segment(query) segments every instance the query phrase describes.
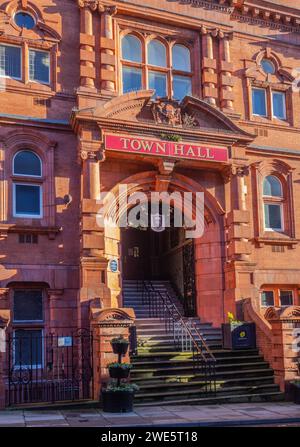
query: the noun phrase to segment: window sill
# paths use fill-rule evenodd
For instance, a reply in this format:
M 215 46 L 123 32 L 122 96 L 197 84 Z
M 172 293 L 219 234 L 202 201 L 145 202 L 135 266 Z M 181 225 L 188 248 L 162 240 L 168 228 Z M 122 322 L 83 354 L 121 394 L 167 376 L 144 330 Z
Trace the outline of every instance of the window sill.
M 23 225 L 17 224 L 1 224 L 0 227 L 0 237 L 5 238 L 7 237 L 9 233 L 26 233 L 44 235 L 48 235 L 48 238 L 51 240 L 55 239 L 58 233 L 59 234 L 62 230 L 62 228 L 56 227 L 38 226 L 40 227 L 34 226 Z
M 275 236 L 273 232 L 265 232 L 264 236 L 258 237 L 257 237 L 252 240 L 259 249 L 265 245 L 277 245 L 286 246 L 291 249 L 295 249 L 299 242 L 299 239 L 291 238 L 290 236 L 282 234 L 278 235 L 278 232 Z

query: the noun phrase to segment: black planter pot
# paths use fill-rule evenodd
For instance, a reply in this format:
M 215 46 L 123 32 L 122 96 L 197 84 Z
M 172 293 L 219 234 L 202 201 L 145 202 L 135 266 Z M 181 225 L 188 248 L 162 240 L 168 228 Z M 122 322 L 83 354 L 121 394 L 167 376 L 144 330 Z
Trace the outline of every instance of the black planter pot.
M 128 349 L 129 343 L 113 343 L 112 341 L 111 346 L 112 344 L 113 353 L 117 354 L 124 355 L 126 354 Z
M 102 390 L 101 396 L 102 398 L 102 408 L 104 412 L 118 413 L 131 412 L 133 408 L 134 393 L 130 391 L 118 391 Z
M 255 323 L 240 322 L 242 323 L 232 323 L 222 324 L 223 348 L 226 349 L 236 350 L 241 349 L 256 349 L 256 342 Z
M 296 384 L 291 382 L 290 385 L 290 392 L 294 403 L 300 405 L 300 384 Z
M 110 377 L 114 379 L 123 379 L 128 378 L 130 373 L 130 369 L 128 368 L 114 367 L 110 367 L 109 370 Z

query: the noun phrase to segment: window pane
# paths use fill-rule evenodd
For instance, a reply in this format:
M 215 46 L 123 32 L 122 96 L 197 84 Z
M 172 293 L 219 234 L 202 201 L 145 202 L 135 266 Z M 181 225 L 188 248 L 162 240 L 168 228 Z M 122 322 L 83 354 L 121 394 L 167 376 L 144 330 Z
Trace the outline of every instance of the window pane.
M 21 77 L 21 48 L 17 47 L 11 46 L 0 45 L 0 76 L 5 76 L 20 79 Z
M 261 305 L 265 307 L 275 306 L 274 305 L 274 295 L 273 291 L 263 291 L 261 295 Z
M 21 12 L 17 12 L 14 17 L 14 20 L 17 25 L 22 28 L 31 29 L 35 26 L 35 21 L 31 15 L 24 11 L 19 11 Z
M 293 292 L 291 291 L 285 291 L 281 290 L 280 293 L 280 300 L 281 306 L 289 306 L 293 305 Z
M 278 118 L 281 119 L 285 119 L 286 117 L 285 101 L 285 97 L 284 93 L 278 92 L 273 92 L 272 94 L 273 112 L 273 116 Z
M 126 35 L 122 40 L 122 58 L 129 61 L 136 62 L 141 62 L 142 60 L 142 51 L 141 44 L 140 40 L 136 37 L 132 35 Z
M 282 197 L 282 189 L 281 182 L 274 176 L 268 176 L 264 179 L 263 188 L 263 195 L 266 196 L 278 197 Z
M 253 89 L 252 92 L 253 113 L 254 114 L 262 116 L 266 116 L 266 101 L 265 90 L 259 89 Z
M 190 72 L 191 70 L 190 52 L 188 48 L 182 45 L 174 45 L 174 46 L 172 50 L 172 61 L 173 69 L 178 70 Z
M 282 229 L 281 210 L 281 206 L 276 204 L 266 204 L 264 205 L 265 215 L 265 228 L 268 229 L 280 230 Z
M 148 47 L 148 64 L 158 66 L 162 67 L 166 67 L 166 47 L 160 42 L 156 40 L 153 40 L 149 42 Z
M 13 345 L 14 355 L 14 366 L 17 367 L 28 366 L 37 367 L 42 366 L 43 360 L 43 345 L 42 330 L 38 329 L 28 330 L 19 329 L 14 331 Z
M 50 80 L 50 57 L 49 53 L 35 50 L 29 50 L 29 79 L 32 81 L 36 81 L 49 84 Z
M 266 74 L 274 74 L 275 72 L 275 67 L 273 63 L 269 60 L 268 59 L 264 59 L 261 61 L 261 65 L 263 70 Z
M 129 92 L 132 91 L 137 91 L 142 89 L 142 71 L 139 69 L 128 67 L 124 67 L 123 65 L 123 93 Z
M 190 95 L 192 90 L 191 85 L 191 79 L 187 77 L 181 76 L 174 76 L 173 79 L 173 96 L 175 99 L 182 100 L 185 96 Z
M 43 305 L 42 290 L 14 290 L 14 321 L 43 321 Z
M 35 185 L 15 184 L 15 211 L 16 215 L 24 215 L 41 216 L 41 203 L 40 196 L 41 186 Z
M 161 73 L 150 71 L 149 72 L 149 89 L 154 89 L 155 91 L 155 96 L 160 97 L 165 97 L 166 95 L 166 75 Z
M 40 176 L 42 175 L 41 170 L 41 161 L 37 155 L 30 151 L 22 151 L 18 152 L 14 158 L 14 162 L 13 173 L 17 175 L 25 175 Z

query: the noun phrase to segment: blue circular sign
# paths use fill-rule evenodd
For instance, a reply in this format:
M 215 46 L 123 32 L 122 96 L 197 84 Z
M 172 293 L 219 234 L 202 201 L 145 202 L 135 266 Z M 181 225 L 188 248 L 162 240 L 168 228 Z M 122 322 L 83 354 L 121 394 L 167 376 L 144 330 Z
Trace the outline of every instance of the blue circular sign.
M 111 272 L 117 272 L 118 270 L 118 261 L 114 259 L 112 260 L 111 260 L 109 265 L 110 267 Z

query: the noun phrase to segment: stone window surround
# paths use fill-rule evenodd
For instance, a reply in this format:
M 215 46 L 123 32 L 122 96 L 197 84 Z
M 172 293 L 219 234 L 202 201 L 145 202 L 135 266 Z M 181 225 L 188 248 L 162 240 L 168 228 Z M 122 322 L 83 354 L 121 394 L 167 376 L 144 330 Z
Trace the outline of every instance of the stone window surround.
M 279 243 L 282 245 L 287 245 L 294 248 L 294 245 L 291 245 L 291 241 L 297 242 L 295 232 L 295 224 L 293 200 L 293 187 L 292 168 L 285 163 L 278 160 L 270 160 L 270 161 L 254 163 L 252 166 L 252 179 L 255 192 L 254 197 L 255 202 L 254 207 L 254 216 L 253 218 L 254 234 L 256 242 L 269 243 Z M 265 201 L 270 202 L 269 198 L 265 198 L 263 195 L 263 184 L 264 178 L 271 175 L 277 177 L 281 183 L 282 187 L 283 196 L 280 202 L 282 205 L 283 214 L 282 218 L 284 223 L 282 232 L 270 231 L 264 229 L 264 212 L 263 208 Z
M 291 69 L 284 67 L 280 58 L 277 54 L 267 47 L 256 55 L 255 59 L 250 61 L 245 61 L 246 66 L 245 73 L 247 102 L 249 106 L 246 112 L 246 120 L 263 124 L 269 123 L 285 126 L 293 126 L 294 122 L 293 117 L 293 93 L 292 86 L 294 78 L 291 73 Z M 266 90 L 266 104 L 267 116 L 265 117 L 253 114 L 252 93 L 252 88 L 258 88 Z M 272 103 L 272 92 L 280 92 L 285 93 L 286 117 L 284 120 L 273 116 Z M 269 60 L 274 66 L 275 70 L 275 74 L 266 74 L 263 70 L 261 63 L 264 59 Z
M 293 296 L 293 304 L 291 305 L 299 305 L 299 287 L 293 284 L 273 285 L 267 284 L 269 285 L 262 285 L 260 288 L 260 299 L 259 304 L 261 309 L 264 310 L 268 309 L 269 306 L 262 306 L 261 299 L 261 294 L 264 292 L 271 291 L 273 292 L 274 300 L 274 307 L 279 307 L 284 308 L 289 306 L 281 306 L 280 299 L 280 291 L 291 291 Z
M 57 91 L 57 69 L 58 47 L 56 43 L 46 42 L 37 42 L 33 40 L 26 40 L 22 38 L 18 38 L 11 36 L 1 36 L 0 40 L 0 44 L 7 45 L 11 45 L 21 47 L 21 78 L 20 80 L 12 78 L 5 78 L 5 89 L 13 91 L 18 91 L 23 90 L 28 92 L 28 87 L 30 87 L 30 92 L 32 89 L 47 93 L 49 93 Z M 29 80 L 29 51 L 30 49 L 42 51 L 48 51 L 50 55 L 50 75 L 49 73 L 50 80 L 49 84 Z
M 119 34 L 120 48 L 120 69 L 124 66 L 136 68 L 140 68 L 142 71 L 142 88 L 147 89 L 147 74 L 150 70 L 168 74 L 167 75 L 167 95 L 171 97 L 173 74 L 190 78 L 192 82 L 192 93 L 195 89 L 194 83 L 195 73 L 195 59 L 193 56 L 193 43 L 191 43 L 191 39 L 180 39 L 175 37 L 171 39 L 168 39 L 159 34 L 153 34 L 143 35 L 141 32 L 128 28 L 121 30 Z M 133 62 L 122 59 L 122 38 L 129 34 L 135 36 L 141 42 L 142 52 L 142 62 Z M 172 57 L 172 49 L 174 45 L 181 45 L 186 47 L 190 51 L 191 71 L 189 72 L 181 71 L 172 69 L 171 63 Z M 152 40 L 157 40 L 163 44 L 166 49 L 166 67 L 153 66 L 147 63 L 147 44 Z M 119 84 L 120 93 L 122 90 L 122 80 L 120 80 L 120 86 Z
M 10 227 L 17 227 L 21 230 L 28 228 L 43 233 L 56 233 L 55 224 L 55 216 L 56 212 L 55 201 L 54 162 L 54 151 L 57 143 L 49 140 L 39 133 L 31 130 L 18 130 L 10 133 L 0 141 L 0 222 L 6 226 L 8 232 Z M 36 179 L 36 182 L 43 185 L 43 215 L 42 219 L 32 218 L 13 217 L 13 181 L 23 182 L 23 176 L 13 176 L 13 159 L 16 153 L 25 149 L 31 150 L 39 156 L 42 162 L 43 170 L 41 178 Z M 25 182 L 32 182 L 32 178 L 24 177 Z M 16 228 L 12 228 L 14 232 Z

